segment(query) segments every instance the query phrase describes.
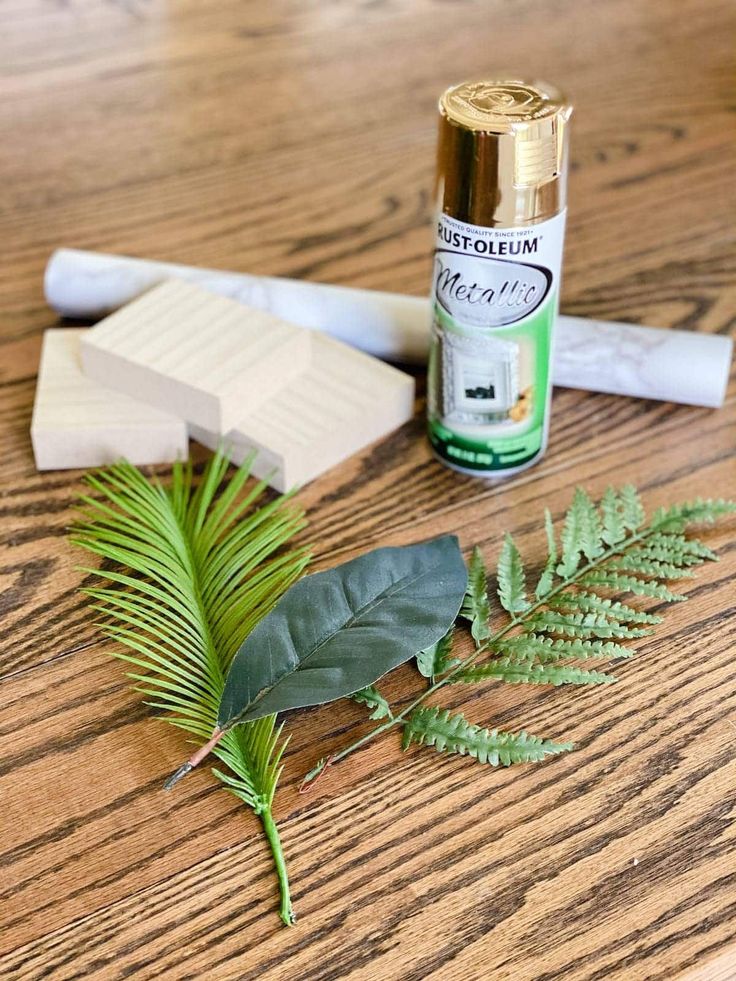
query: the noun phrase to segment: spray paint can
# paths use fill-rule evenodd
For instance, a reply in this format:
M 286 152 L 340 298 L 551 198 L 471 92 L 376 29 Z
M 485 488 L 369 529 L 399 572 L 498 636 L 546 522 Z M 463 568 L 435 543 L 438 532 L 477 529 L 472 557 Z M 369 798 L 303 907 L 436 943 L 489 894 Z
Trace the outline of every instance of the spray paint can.
M 437 231 L 431 300 L 433 316 L 428 385 L 428 424 L 430 441 L 438 458 L 454 469 L 483 477 L 504 477 L 530 467 L 542 457 L 547 443 L 551 389 L 551 362 L 554 324 L 558 309 L 565 217 L 568 132 L 571 107 L 557 90 L 544 83 L 513 80 L 467 82 L 450 88 L 441 96 L 437 176 Z

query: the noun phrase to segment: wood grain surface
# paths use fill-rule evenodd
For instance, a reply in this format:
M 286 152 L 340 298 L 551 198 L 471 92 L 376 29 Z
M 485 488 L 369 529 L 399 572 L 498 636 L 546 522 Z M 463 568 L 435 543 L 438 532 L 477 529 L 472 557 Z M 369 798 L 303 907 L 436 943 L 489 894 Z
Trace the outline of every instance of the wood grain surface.
M 295 789 L 314 760 L 365 731 L 364 711 L 351 702 L 295 713 L 286 721 L 292 736 L 278 808 L 300 923 L 281 927 L 270 860 L 256 820 L 202 771 L 165 796 L 160 782 L 182 757 L 182 739 L 143 708 L 97 635 L 79 586 L 84 577 L 65 534 L 81 487 L 79 472 L 35 473 L 28 429 L 42 331 L 58 322 L 42 299 L 42 269 L 53 247 L 69 246 L 422 294 L 429 277 L 436 96 L 449 82 L 506 68 L 549 79 L 568 90 L 575 104 L 563 309 L 568 313 L 717 332 L 731 331 L 734 317 L 734 8 L 730 0 L 516 0 L 269 0 L 148 0 L 4 0 L 1 15 L 0 284 L 0 604 L 2 624 L 0 723 L 0 976 L 4 979 L 278 979 L 571 981 L 736 978 L 736 522 L 726 522 L 706 537 L 721 558 L 685 587 L 690 596 L 618 671 L 619 685 L 603 690 L 488 688 L 452 693 L 472 720 L 576 741 L 578 751 L 543 764 L 498 771 L 417 748 L 404 756 L 391 736 L 327 773 L 308 797 Z M 690 496 L 735 494 L 736 387 L 717 412 L 566 391 L 555 392 L 549 453 L 540 465 L 506 484 L 490 485 L 454 474 L 433 461 L 423 436 L 422 412 L 394 436 L 337 468 L 302 491 L 319 568 L 378 544 L 405 543 L 447 530 L 459 533 L 464 549 L 478 542 L 492 563 L 506 529 L 538 563 L 543 559 L 542 507 L 561 517 L 577 482 L 599 495 L 608 482 L 636 482 L 650 507 Z M 418 684 L 408 667 L 387 680 L 386 693 L 404 699 Z

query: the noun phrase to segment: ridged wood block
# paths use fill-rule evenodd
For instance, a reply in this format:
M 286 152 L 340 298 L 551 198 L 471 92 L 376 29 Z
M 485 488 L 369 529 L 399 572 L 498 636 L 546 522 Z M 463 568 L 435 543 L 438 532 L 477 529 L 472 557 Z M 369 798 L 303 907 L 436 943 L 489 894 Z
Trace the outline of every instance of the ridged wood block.
M 365 354 L 321 334 L 313 334 L 313 365 L 290 385 L 243 418 L 224 438 L 231 459 L 238 464 L 250 453 L 257 452 L 252 470 L 256 476 L 268 479 L 271 486 L 282 492 L 313 479 L 371 443 L 383 437 L 412 418 L 415 389 L 414 379 L 409 375 Z M 220 439 L 217 433 L 190 425 L 190 436 L 213 449 Z
M 152 289 L 99 323 L 86 334 L 82 343 L 82 367 L 91 378 L 218 434 L 234 427 L 244 415 L 274 395 L 310 365 L 311 333 L 271 315 L 251 308 L 188 283 L 170 281 Z
M 107 465 L 123 457 L 135 464 L 165 463 L 188 456 L 188 442 L 186 426 L 183 420 L 101 385 L 83 374 L 79 357 L 80 339 L 87 331 L 80 329 L 49 329 L 44 334 L 31 427 L 31 436 L 36 466 L 40 470 L 83 468 Z

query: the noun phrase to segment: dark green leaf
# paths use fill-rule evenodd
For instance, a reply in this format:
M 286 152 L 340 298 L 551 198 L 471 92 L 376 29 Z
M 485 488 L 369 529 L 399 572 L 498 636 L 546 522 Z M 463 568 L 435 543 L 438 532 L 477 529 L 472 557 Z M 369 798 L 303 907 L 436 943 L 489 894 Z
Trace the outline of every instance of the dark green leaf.
M 248 636 L 233 659 L 218 714 L 218 725 L 223 729 L 276 712 L 330 701 L 357 692 L 443 637 L 459 613 L 467 582 L 466 568 L 455 536 L 444 536 L 428 542 L 405 547 L 377 549 L 327 571 L 307 576 L 293 586 Z

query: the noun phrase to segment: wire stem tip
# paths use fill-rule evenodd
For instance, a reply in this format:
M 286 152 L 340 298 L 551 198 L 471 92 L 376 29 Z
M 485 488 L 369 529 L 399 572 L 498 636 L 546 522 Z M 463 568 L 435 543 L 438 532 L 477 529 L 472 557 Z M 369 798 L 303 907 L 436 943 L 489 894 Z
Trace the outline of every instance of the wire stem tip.
M 164 790 L 171 790 L 175 784 L 189 773 L 213 750 L 224 734 L 225 730 L 216 728 L 213 733 L 212 737 L 169 777 L 164 786 Z

